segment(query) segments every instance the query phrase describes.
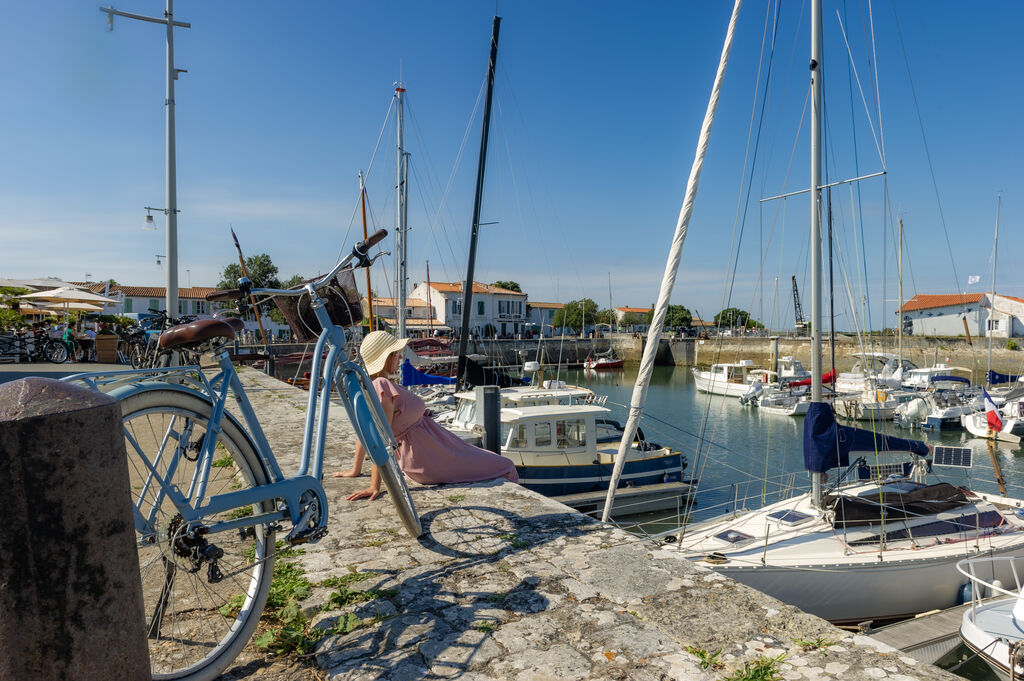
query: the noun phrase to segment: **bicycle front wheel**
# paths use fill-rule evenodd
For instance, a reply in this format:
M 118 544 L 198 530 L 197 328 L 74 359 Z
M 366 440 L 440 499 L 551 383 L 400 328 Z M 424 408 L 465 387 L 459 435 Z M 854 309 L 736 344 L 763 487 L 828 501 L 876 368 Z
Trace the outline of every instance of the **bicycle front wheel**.
M 50 340 L 44 347 L 44 355 L 47 361 L 54 363 L 64 363 L 70 358 L 69 349 L 63 342 L 55 340 Z
M 199 397 L 173 390 L 150 390 L 126 397 L 121 403 L 145 610 L 150 659 L 154 679 L 186 679 L 190 681 L 208 681 L 219 675 L 245 646 L 258 623 L 267 598 L 273 572 L 274 530 L 264 524 L 244 530 L 188 534 L 180 511 L 166 494 L 175 485 L 193 508 L 222 493 L 268 483 L 251 442 L 230 417 L 223 418 L 202 498 L 197 498 L 203 464 L 199 457 L 208 429 L 211 404 Z M 202 518 L 205 528 L 225 520 L 274 510 L 269 502 L 262 508 L 256 505 Z

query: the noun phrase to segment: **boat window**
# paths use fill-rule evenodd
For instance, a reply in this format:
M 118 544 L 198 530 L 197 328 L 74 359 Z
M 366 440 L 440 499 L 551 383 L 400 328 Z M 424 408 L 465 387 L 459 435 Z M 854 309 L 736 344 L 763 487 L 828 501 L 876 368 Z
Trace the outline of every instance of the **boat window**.
M 811 519 L 812 516 L 796 510 L 789 509 L 776 511 L 768 514 L 770 518 L 776 519 L 779 523 L 787 525 L 796 525 Z
M 511 439 L 509 442 L 509 448 L 518 449 L 524 449 L 527 445 L 526 424 L 518 424 L 514 429 Z
M 558 447 L 581 447 L 586 445 L 586 434 L 585 421 L 582 419 L 569 419 L 556 421 L 557 443 Z
M 551 446 L 551 424 L 547 422 L 535 423 L 535 446 L 542 447 Z
M 475 402 L 470 400 L 460 400 L 455 419 L 456 421 L 464 423 L 473 421 L 475 409 Z
M 501 428 L 500 441 L 505 447 L 509 447 L 509 437 L 511 433 L 512 429 L 511 424 L 502 424 Z

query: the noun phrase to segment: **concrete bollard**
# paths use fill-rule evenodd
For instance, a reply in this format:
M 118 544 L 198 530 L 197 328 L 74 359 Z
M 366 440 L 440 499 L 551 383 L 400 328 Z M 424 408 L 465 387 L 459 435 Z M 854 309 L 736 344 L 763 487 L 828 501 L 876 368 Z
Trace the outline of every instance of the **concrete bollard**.
M 87 681 L 133 681 L 151 678 L 144 624 L 144 611 L 119 404 L 107 396 L 52 379 L 32 377 L 0 385 L 0 497 L 5 504 L 4 522 L 0 523 L 0 662 L 0 681 L 39 679 Z
M 500 388 L 496 386 L 477 386 L 475 390 L 477 407 L 476 412 L 477 423 L 483 428 L 482 448 L 501 455 L 500 448 L 501 444 L 500 437 L 501 426 L 500 419 Z

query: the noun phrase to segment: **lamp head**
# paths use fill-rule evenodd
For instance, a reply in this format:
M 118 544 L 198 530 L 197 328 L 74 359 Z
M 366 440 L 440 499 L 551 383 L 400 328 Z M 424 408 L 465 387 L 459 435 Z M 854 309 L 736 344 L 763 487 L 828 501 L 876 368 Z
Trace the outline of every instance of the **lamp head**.
M 154 219 L 150 211 L 147 208 L 147 213 L 145 217 L 144 222 L 143 229 L 150 231 L 155 231 L 156 227 L 154 221 Z

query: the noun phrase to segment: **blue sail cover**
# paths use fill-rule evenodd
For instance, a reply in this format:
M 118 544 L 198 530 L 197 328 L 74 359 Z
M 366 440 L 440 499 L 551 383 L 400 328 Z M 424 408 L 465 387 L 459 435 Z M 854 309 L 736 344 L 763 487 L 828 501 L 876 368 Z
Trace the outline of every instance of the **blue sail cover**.
M 930 382 L 957 382 L 964 383 L 969 385 L 971 381 L 967 378 L 953 375 L 936 375 L 929 378 Z
M 436 385 L 440 384 L 449 385 L 454 385 L 456 382 L 456 377 L 445 377 L 428 374 L 420 371 L 411 365 L 410 361 L 406 358 L 401 365 L 401 382 L 403 386 L 420 385 Z
M 1021 376 L 1004 374 L 991 370 L 987 371 L 987 380 L 989 384 L 993 385 L 997 384 L 1017 381 Z
M 827 403 L 811 403 L 804 421 L 804 459 L 805 469 L 811 472 L 823 473 L 832 468 L 849 466 L 850 451 L 909 451 L 922 456 L 927 456 L 929 452 L 928 448 L 923 442 L 879 434 L 869 430 L 839 425 L 836 421 L 831 405 Z

